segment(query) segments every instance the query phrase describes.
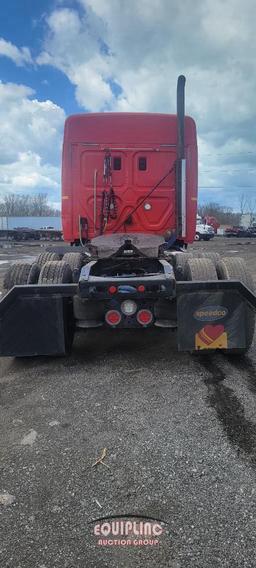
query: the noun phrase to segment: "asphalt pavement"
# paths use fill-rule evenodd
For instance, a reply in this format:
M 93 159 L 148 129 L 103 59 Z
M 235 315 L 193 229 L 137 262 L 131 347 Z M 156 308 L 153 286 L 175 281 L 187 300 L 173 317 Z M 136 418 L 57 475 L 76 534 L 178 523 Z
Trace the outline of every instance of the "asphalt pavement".
M 255 414 L 256 376 L 255 342 L 246 357 L 235 359 L 219 354 L 195 356 L 176 352 L 176 333 L 164 330 L 109 332 L 99 330 L 86 334 L 78 333 L 71 356 L 64 358 L 1 359 L 0 365 L 1 406 L 0 517 L 1 528 L 0 565 L 7 568 L 126 568 L 130 567 L 215 568 L 255 567 L 256 531 L 256 418 Z M 158 544 L 131 546 L 98 544 L 99 538 L 93 533 L 98 517 L 123 517 L 127 515 L 161 519 L 163 528 Z M 249 264 L 255 267 L 256 245 L 215 239 L 222 255 L 238 249 Z M 214 251 L 213 243 L 196 243 L 192 246 Z M 95 466 L 104 449 L 106 456 Z M 20 249 L 22 255 L 28 251 Z

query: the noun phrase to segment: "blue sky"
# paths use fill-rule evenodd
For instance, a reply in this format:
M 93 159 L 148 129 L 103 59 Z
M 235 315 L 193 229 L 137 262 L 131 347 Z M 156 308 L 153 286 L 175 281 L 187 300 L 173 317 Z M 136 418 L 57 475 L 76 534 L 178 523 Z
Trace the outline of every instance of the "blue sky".
M 256 198 L 256 131 L 255 127 L 256 111 L 255 97 L 256 83 L 256 44 L 254 26 L 256 7 L 254 0 L 244 0 L 242 12 L 240 0 L 199 0 L 193 4 L 188 0 L 131 0 L 127 2 L 120 0 L 10 0 L 0 6 L 0 196 L 7 192 L 45 192 L 52 203 L 58 206 L 60 202 L 60 161 L 63 126 L 67 114 L 79 112 L 116 111 L 175 112 L 175 91 L 177 75 L 184 73 L 187 78 L 187 113 L 195 118 L 198 129 L 199 153 L 199 202 L 214 201 L 238 209 L 241 194 L 245 195 L 251 207 Z
M 32 57 L 35 60 L 43 45 L 45 32 L 47 28 L 46 23 L 47 16 L 56 4 L 51 0 L 10 0 L 10 2 L 2 3 L 0 10 L 0 36 L 18 47 L 27 46 L 29 47 Z M 24 65 L 19 67 L 7 57 L 0 58 L 0 79 L 4 82 L 22 83 L 29 86 L 35 90 L 37 98 L 42 101 L 48 99 L 52 100 L 55 104 L 62 106 L 68 115 L 75 112 L 81 112 L 81 107 L 77 105 L 74 93 L 74 87 L 63 72 L 51 66 L 44 67 Z

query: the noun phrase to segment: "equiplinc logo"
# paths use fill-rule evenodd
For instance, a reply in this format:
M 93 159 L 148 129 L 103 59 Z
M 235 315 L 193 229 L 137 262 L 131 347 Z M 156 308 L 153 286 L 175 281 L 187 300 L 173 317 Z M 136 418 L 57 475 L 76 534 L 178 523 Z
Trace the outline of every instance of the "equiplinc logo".
M 93 532 L 99 546 L 131 546 L 135 547 L 142 546 L 159 546 L 161 537 L 162 537 L 165 530 L 165 521 L 131 514 L 132 515 L 116 516 L 107 516 L 99 519 L 95 522 Z

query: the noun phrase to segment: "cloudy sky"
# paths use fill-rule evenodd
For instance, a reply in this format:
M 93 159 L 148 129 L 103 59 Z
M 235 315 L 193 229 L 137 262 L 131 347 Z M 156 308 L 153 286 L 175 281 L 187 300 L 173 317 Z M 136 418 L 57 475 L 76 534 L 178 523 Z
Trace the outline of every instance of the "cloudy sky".
M 198 130 L 199 154 L 199 199 L 201 203 L 211 200 L 239 209 L 239 195 L 244 194 L 250 199 L 256 199 L 256 36 L 255 32 L 256 0 L 113 0 L 9 0 L 1 3 L 0 12 L 0 196 L 7 192 L 46 192 L 54 205 L 60 204 L 60 156 L 64 120 L 67 115 L 75 112 L 123 111 L 175 112 L 176 78 L 181 73 L 186 75 L 186 112 L 195 118 Z

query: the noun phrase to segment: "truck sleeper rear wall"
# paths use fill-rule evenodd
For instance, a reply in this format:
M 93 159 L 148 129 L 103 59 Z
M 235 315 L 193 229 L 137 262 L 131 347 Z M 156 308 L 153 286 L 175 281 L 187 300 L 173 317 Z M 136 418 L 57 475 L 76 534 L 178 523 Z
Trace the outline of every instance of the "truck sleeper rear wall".
M 164 235 L 168 231 L 175 231 L 177 226 L 177 205 L 175 164 L 177 157 L 177 115 L 134 113 L 98 113 L 71 116 L 66 121 L 64 135 L 62 173 L 62 217 L 64 237 L 65 241 L 74 242 L 80 238 L 80 218 L 85 218 L 87 222 L 88 238 L 92 238 L 100 234 L 103 192 L 113 187 L 116 212 L 116 219 L 109 219 L 104 229 L 104 234 L 114 233 L 117 229 L 121 232 L 137 232 Z M 197 156 L 196 127 L 192 118 L 185 116 L 186 197 L 186 233 L 184 241 L 188 243 L 194 240 L 197 203 Z M 153 193 L 131 216 L 128 223 L 123 223 L 154 186 L 173 166 L 172 171 Z M 111 157 L 111 180 L 104 181 L 104 163 L 108 153 Z

